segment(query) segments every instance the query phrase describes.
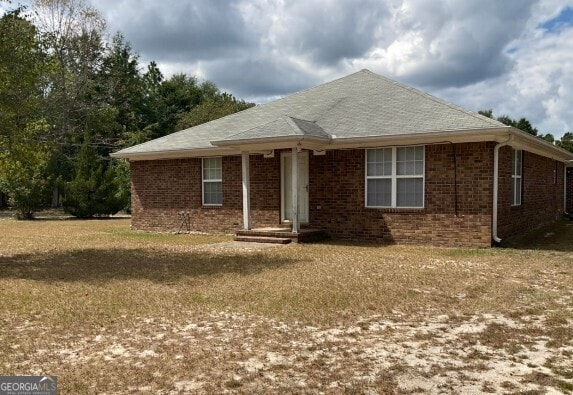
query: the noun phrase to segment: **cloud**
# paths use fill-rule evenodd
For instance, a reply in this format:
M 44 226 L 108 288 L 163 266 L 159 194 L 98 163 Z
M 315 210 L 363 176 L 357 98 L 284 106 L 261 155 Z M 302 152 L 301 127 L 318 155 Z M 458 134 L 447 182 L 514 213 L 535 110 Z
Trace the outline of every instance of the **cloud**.
M 532 0 L 517 2 L 513 1 L 449 2 L 429 2 L 418 0 L 403 1 L 401 8 L 394 16 L 394 23 L 398 38 L 387 48 L 385 61 L 390 72 L 415 85 L 434 88 L 468 85 L 484 79 L 497 77 L 507 72 L 511 66 L 511 60 L 503 50 L 506 46 L 521 35 L 529 16 Z
M 92 4 L 104 12 L 112 29 L 121 31 L 138 51 L 153 54 L 156 59 L 162 62 L 170 61 L 177 62 L 185 61 L 190 62 L 208 58 L 231 57 L 240 54 L 257 43 L 255 38 L 250 36 L 248 28 L 237 9 L 238 1 L 228 0 L 195 0 L 190 2 L 174 0 L 152 1 L 131 1 L 125 0 L 117 3 L 111 0 L 93 0 Z
M 181 72 L 212 80 L 220 87 L 241 98 L 263 102 L 366 68 L 421 89 L 474 110 L 492 108 L 496 114 L 506 114 L 515 118 L 527 117 L 545 133 L 550 131 L 559 135 L 561 130 L 573 130 L 573 80 L 569 75 L 573 65 L 573 5 L 571 0 L 433 0 L 195 0 L 191 2 L 142 0 L 91 0 L 94 5 L 103 12 L 113 31 L 120 30 L 140 54 L 142 61 L 156 60 L 166 75 Z
M 206 62 L 201 62 L 200 68 L 205 78 L 215 81 L 221 89 L 233 92 L 238 97 L 257 102 L 265 102 L 318 84 L 323 82 L 313 76 L 303 72 L 294 65 L 287 62 L 281 62 L 280 59 L 259 57 L 254 59 L 248 58 L 241 58 L 233 60 L 218 60 Z

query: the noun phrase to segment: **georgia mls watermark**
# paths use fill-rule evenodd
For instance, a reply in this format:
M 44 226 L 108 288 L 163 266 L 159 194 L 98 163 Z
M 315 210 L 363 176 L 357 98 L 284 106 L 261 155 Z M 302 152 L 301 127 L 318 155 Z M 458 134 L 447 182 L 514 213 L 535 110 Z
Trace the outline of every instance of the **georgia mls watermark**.
M 57 376 L 0 376 L 0 395 L 57 395 Z

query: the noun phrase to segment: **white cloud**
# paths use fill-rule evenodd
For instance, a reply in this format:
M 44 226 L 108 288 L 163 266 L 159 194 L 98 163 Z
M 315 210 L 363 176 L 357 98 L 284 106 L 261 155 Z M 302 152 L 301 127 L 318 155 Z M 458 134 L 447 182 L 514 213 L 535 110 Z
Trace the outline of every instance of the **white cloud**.
M 565 7 L 573 7 L 573 0 L 258 0 L 199 0 L 191 2 L 140 0 L 91 0 L 108 18 L 112 30 L 120 30 L 141 54 L 143 60 L 156 60 L 166 75 L 182 72 L 209 79 L 238 96 L 257 101 L 265 101 L 365 68 L 412 85 L 474 110 L 492 108 L 496 114 L 506 114 L 515 118 L 526 117 L 544 133 L 551 132 L 559 135 L 565 130 L 573 130 L 573 78 L 569 76 L 573 65 L 573 26 L 549 32 L 539 26 L 558 16 Z

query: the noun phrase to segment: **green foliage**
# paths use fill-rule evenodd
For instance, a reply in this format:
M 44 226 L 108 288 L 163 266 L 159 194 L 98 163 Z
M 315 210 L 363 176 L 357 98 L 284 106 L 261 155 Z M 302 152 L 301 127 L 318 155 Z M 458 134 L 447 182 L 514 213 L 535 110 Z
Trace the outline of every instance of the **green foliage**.
M 491 109 L 487 109 L 489 110 L 480 110 L 477 112 L 481 115 L 485 116 L 485 117 L 493 119 L 493 110 Z
M 31 217 L 33 212 L 47 202 L 51 183 L 53 208 L 59 205 L 59 198 L 65 188 L 65 209 L 77 216 L 86 217 L 109 214 L 126 207 L 130 196 L 129 163 L 120 161 L 110 163 L 109 154 L 114 151 L 172 133 L 183 127 L 197 125 L 253 106 L 220 91 L 212 81 L 198 82 L 195 77 L 178 74 L 166 80 L 154 61 L 142 73 L 138 55 L 118 32 L 109 44 L 106 40 L 106 24 L 100 13 L 82 0 L 33 0 L 30 20 L 22 7 L 6 12 L 0 19 L 0 151 L 3 174 L 0 186 L 0 205 L 10 194 L 10 203 L 22 209 L 21 217 Z
M 562 136 L 561 140 L 556 142 L 556 144 L 562 148 L 567 150 L 571 152 L 573 152 L 573 132 L 567 132 Z
M 531 125 L 530 121 L 525 118 L 521 118 L 518 120 L 513 119 L 505 114 L 495 118 L 499 122 L 500 122 L 508 126 L 511 126 L 526 132 L 535 136 L 539 135 L 538 134 L 538 130 Z M 494 119 L 493 112 L 492 108 L 487 110 L 482 110 L 478 111 L 478 113 L 489 118 Z
M 247 109 L 255 105 L 252 103 L 247 103 L 242 100 L 237 100 L 233 95 L 226 93 L 218 94 L 213 98 L 209 97 L 191 111 L 182 115 L 177 125 L 177 129 L 183 129 L 195 126 Z
M 125 194 L 122 194 L 118 181 L 115 166 L 111 165 L 106 169 L 99 159 L 96 149 L 90 146 L 89 138 L 87 138 L 81 148 L 76 167 L 76 174 L 73 180 L 66 185 L 65 192 L 64 210 L 73 215 L 80 218 L 90 218 L 96 216 L 108 216 L 116 213 L 122 209 L 127 205 Z
M 554 135 L 550 133 L 545 134 L 539 133 L 537 128 L 533 127 L 529 120 L 525 118 L 521 118 L 517 121 L 506 115 L 503 115 L 496 118 L 496 120 L 506 125 L 514 127 L 547 141 L 571 152 L 573 152 L 573 132 L 566 132 L 560 140 L 556 140 Z M 494 119 L 492 108 L 487 110 L 480 110 L 478 113 L 489 118 Z
M 39 43 L 36 39 L 36 31 L 33 25 L 22 17 L 23 8 L 5 13 L 0 19 L 0 136 L 10 139 L 13 133 L 17 133 L 25 128 L 31 116 L 37 112 L 40 104 L 41 92 L 41 78 L 44 71 L 44 57 Z
M 18 218 L 23 219 L 33 219 L 33 213 L 44 205 L 51 183 L 51 177 L 48 172 L 50 160 L 55 147 L 41 141 L 41 135 L 51 127 L 44 121 L 39 121 L 30 123 L 26 129 L 14 135 L 8 143 L 6 149 L 0 152 L 0 189 L 7 193 L 10 206 L 18 210 Z

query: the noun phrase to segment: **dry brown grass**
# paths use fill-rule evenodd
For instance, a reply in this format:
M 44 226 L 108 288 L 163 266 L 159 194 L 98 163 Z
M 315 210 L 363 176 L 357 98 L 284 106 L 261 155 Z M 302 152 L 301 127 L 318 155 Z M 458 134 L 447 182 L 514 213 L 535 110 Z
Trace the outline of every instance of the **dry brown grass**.
M 570 223 L 560 223 L 556 231 L 543 230 L 539 237 L 513 241 L 513 249 L 459 249 L 331 243 L 248 250 L 213 247 L 213 243 L 231 241 L 228 236 L 131 233 L 128 220 L 60 220 L 21 222 L 0 219 L 0 371 L 5 374 L 31 374 L 50 373 L 58 375 L 63 393 L 131 392 L 301 392 L 361 393 L 371 388 L 381 392 L 459 392 L 460 388 L 502 392 L 504 388 L 533 391 L 549 386 L 563 391 L 572 383 L 567 363 L 573 351 L 572 327 L 573 229 Z M 516 371 L 517 377 L 491 377 L 490 371 L 501 367 Z

